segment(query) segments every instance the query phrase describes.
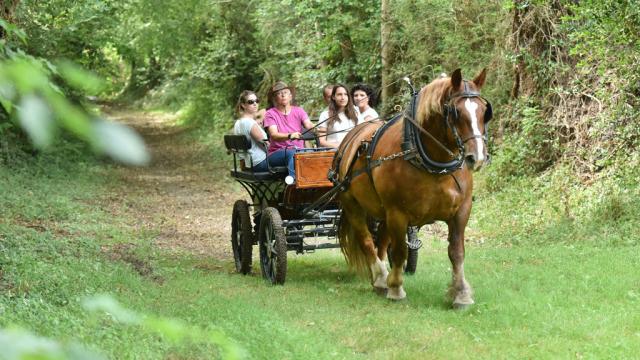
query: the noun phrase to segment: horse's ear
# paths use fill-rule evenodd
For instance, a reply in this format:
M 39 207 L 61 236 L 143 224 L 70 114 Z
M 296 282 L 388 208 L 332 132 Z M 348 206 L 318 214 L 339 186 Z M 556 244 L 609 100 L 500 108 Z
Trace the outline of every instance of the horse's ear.
M 477 86 L 478 89 L 482 88 L 482 87 L 484 84 L 486 76 L 486 68 L 485 68 L 473 79 L 473 83 Z
M 462 78 L 461 69 L 459 68 L 455 70 L 454 71 L 451 76 L 451 80 L 452 88 L 458 90 L 462 82 Z

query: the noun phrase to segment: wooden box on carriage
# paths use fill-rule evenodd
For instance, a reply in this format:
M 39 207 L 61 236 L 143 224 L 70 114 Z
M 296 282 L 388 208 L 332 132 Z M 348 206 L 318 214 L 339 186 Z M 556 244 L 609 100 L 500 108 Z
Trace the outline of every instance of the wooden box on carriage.
M 294 161 L 296 176 L 296 188 L 304 189 L 305 188 L 333 187 L 333 184 L 328 180 L 327 176 L 328 172 L 331 167 L 333 158 L 335 151 L 317 151 L 313 152 L 303 152 L 295 154 Z

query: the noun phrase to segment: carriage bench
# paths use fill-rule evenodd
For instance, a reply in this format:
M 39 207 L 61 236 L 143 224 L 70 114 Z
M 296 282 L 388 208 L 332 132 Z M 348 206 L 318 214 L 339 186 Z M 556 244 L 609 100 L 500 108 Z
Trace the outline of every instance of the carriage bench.
M 248 151 L 251 147 L 251 141 L 243 135 L 225 135 L 224 140 L 226 149 L 233 154 L 234 160 L 234 167 L 231 171 L 231 176 L 237 179 L 241 179 L 247 181 L 279 181 L 283 179 L 287 176 L 288 172 L 286 167 L 269 167 L 269 171 L 259 172 L 252 171 L 252 166 L 247 166 L 244 160 L 240 159 L 238 167 L 238 160 L 237 155 L 248 155 Z

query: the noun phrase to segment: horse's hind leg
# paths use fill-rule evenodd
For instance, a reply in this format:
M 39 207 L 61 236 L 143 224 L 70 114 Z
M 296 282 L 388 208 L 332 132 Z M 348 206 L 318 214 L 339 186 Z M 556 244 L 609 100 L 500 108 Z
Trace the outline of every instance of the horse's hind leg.
M 373 282 L 374 289 L 385 289 L 389 288 L 387 284 L 388 272 L 386 265 L 387 249 L 389 245 L 390 239 L 385 222 L 384 221 L 379 223 L 376 234 L 377 240 L 377 256 L 376 263 L 371 267 Z
M 366 218 L 362 216 L 362 223 L 358 220 L 357 224 L 352 224 L 357 237 L 361 239 L 360 243 L 362 252 L 365 254 L 371 275 L 371 281 L 375 291 L 379 294 L 386 294 L 387 290 L 387 281 L 388 271 L 384 262 L 383 262 L 378 258 L 375 243 L 366 223 Z
M 465 254 L 464 241 L 464 232 L 468 220 L 470 209 L 470 205 L 467 207 L 463 205 L 456 217 L 448 222 L 449 233 L 448 240 L 449 240 L 448 253 L 452 266 L 452 282 L 449 289 L 449 295 L 453 300 L 453 307 L 456 309 L 464 308 L 475 303 L 472 297 L 473 292 L 471 287 L 466 280 L 464 274 L 464 258 Z
M 386 228 L 391 244 L 391 261 L 393 265 L 387 280 L 387 284 L 389 288 L 387 294 L 387 298 L 394 300 L 401 300 L 405 298 L 406 294 L 403 288 L 403 269 L 407 258 L 408 252 L 406 241 L 407 222 L 398 212 L 393 215 L 387 214 L 386 221 Z
M 388 272 L 384 263 L 381 262 L 376 253 L 376 247 L 372 236 L 368 228 L 366 214 L 360 206 L 350 201 L 344 201 L 344 197 L 341 202 L 344 209 L 343 216 L 347 216 L 347 219 L 351 227 L 352 235 L 357 241 L 371 276 L 371 281 L 375 291 L 380 294 L 385 294 L 387 289 L 386 283 Z

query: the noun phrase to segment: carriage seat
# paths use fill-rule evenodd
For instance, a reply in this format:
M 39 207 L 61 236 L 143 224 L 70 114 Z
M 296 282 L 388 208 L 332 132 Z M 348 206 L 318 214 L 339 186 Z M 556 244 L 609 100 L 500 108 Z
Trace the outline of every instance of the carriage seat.
M 243 135 L 224 135 L 225 148 L 234 155 L 234 167 L 231 171 L 231 176 L 235 178 L 250 181 L 276 181 L 283 180 L 288 174 L 287 166 L 269 167 L 269 171 L 263 172 L 255 172 L 252 170 L 250 165 L 245 164 L 244 160 L 238 159 L 238 155 L 245 155 L 251 147 L 251 141 Z

